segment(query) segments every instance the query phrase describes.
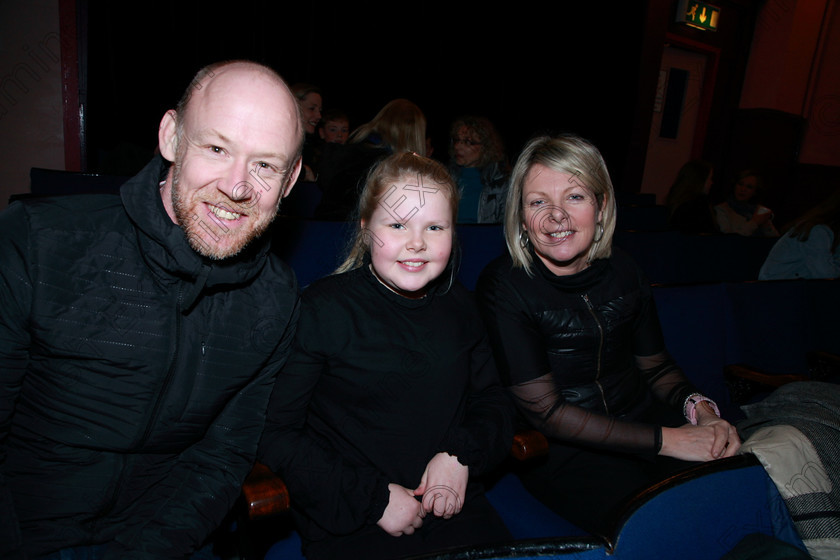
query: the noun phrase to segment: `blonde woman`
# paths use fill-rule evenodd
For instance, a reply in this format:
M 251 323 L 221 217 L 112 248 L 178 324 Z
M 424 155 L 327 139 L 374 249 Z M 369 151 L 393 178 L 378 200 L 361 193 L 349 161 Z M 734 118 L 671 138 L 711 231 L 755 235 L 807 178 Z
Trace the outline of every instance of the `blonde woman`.
M 486 321 L 500 374 L 525 418 L 549 438 L 549 459 L 535 463 L 520 474 L 524 484 L 536 497 L 570 521 L 591 532 L 602 531 L 611 510 L 632 493 L 681 465 L 733 455 L 741 445 L 735 428 L 719 417 L 716 404 L 693 387 L 666 350 L 649 284 L 629 256 L 611 246 L 616 218 L 615 196 L 604 161 L 594 145 L 576 136 L 545 137 L 529 141 L 514 166 L 506 209 L 505 233 L 509 253 L 488 265 L 476 285 L 479 304 Z

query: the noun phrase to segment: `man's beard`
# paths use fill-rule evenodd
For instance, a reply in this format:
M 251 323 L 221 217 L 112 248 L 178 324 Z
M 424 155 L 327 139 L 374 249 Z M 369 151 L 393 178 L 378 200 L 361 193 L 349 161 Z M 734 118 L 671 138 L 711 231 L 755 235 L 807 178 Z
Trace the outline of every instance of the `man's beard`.
M 257 213 L 257 218 L 248 230 L 226 231 L 214 219 L 201 219 L 195 208 L 203 203 L 187 200 L 182 196 L 180 179 L 182 158 L 176 156 L 172 180 L 172 204 L 176 219 L 192 249 L 203 256 L 215 260 L 222 260 L 236 256 L 253 241 L 261 236 L 269 227 L 278 213 L 282 197 L 279 197 L 275 209 L 270 216 L 261 216 L 256 200 L 250 207 L 235 204 L 229 200 L 213 202 L 219 207 L 234 212 L 238 206 Z M 235 239 L 234 243 L 224 247 L 218 240 Z

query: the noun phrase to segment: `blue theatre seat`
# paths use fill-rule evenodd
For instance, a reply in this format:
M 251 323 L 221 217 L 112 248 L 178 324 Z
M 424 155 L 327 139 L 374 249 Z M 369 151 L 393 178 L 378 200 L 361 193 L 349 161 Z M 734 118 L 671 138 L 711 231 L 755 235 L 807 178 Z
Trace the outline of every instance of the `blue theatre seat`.
M 287 217 L 278 217 L 272 227 L 272 250 L 295 271 L 299 285 L 302 289 L 312 282 L 333 272 L 342 261 L 353 232 L 353 224 L 336 221 L 318 221 Z
M 703 464 L 678 474 L 659 484 L 654 485 L 631 500 L 617 517 L 616 531 L 608 539 L 607 550 L 610 557 L 618 559 L 657 558 L 679 558 L 683 560 L 718 559 L 731 550 L 746 536 L 757 533 L 771 536 L 804 551 L 804 547 L 781 497 L 769 476 L 754 455 L 747 454 Z
M 414 557 L 414 560 L 523 559 L 569 558 L 586 559 L 646 560 L 651 559 L 710 560 L 720 559 L 747 538 L 760 535 L 801 552 L 805 549 L 781 497 L 764 469 L 753 455 L 747 454 L 704 464 L 679 473 L 661 483 L 652 486 L 631 499 L 614 517 L 614 530 L 607 535 L 525 539 L 511 543 L 481 548 L 467 548 Z
M 738 282 L 756 280 L 761 266 L 776 240 L 772 238 L 747 237 L 734 234 L 690 235 L 675 231 L 638 231 L 616 230 L 614 237 L 614 245 L 624 249 L 634 258 L 652 283 Z
M 653 293 L 667 349 L 691 381 L 705 394 L 721 405 L 728 403 L 729 398 L 723 375 L 723 369 L 730 361 L 731 352 L 728 327 L 732 322 L 725 284 L 697 284 L 690 285 L 654 286 Z
M 740 351 L 738 356 L 731 356 L 730 363 L 746 363 L 768 372 L 783 373 L 805 373 L 808 369 L 806 355 L 814 350 L 840 354 L 840 322 L 837 317 L 840 310 L 840 280 L 794 280 L 764 281 L 725 284 L 732 311 L 732 322 L 730 336 Z
M 460 248 L 460 260 L 458 272 L 459 280 L 468 290 L 473 290 L 481 272 L 487 264 L 499 256 L 507 252 L 502 224 L 458 224 L 457 229 L 457 237 Z
M 486 490 L 486 496 L 497 511 L 515 539 L 520 540 L 553 537 L 578 537 L 589 536 L 586 532 L 553 512 L 528 492 L 514 473 L 508 472 Z
M 818 351 L 840 355 L 840 324 L 837 320 L 837 311 L 840 307 L 840 280 L 784 280 L 653 286 L 653 293 L 666 345 L 670 353 L 689 378 L 701 390 L 720 405 L 724 416 L 730 420 L 739 420 L 744 416 L 730 397 L 730 392 L 723 374 L 724 368 L 736 364 L 748 364 L 751 368 L 768 373 L 801 375 L 808 373 L 808 354 Z
M 532 558 L 624 559 L 677 558 L 684 560 L 719 559 L 751 535 L 762 535 L 804 551 L 804 546 L 777 489 L 755 456 L 745 454 L 692 467 L 646 489 L 630 499 L 612 515 L 612 529 L 603 535 L 589 535 L 549 511 L 523 489 L 513 474 L 506 474 L 488 490 L 488 497 L 514 535 L 515 541 L 488 546 L 453 549 L 416 557 L 425 560 Z M 279 539 L 268 550 L 264 560 L 302 559 L 299 537 L 287 527 L 288 519 L 284 518 L 278 523 L 275 533 Z

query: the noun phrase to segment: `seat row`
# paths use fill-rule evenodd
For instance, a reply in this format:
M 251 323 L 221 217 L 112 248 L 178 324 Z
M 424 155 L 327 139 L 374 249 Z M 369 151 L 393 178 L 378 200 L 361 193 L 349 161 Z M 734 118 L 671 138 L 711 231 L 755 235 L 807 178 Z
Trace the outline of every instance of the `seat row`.
M 629 253 L 637 262 L 653 284 L 679 284 L 717 282 L 737 282 L 757 279 L 759 270 L 775 240 L 767 238 L 750 238 L 732 234 L 688 235 L 674 231 L 653 231 L 617 230 L 614 237 L 614 245 Z M 278 254 L 297 271 L 299 284 L 303 286 L 333 271 L 345 253 L 347 243 L 352 237 L 353 223 L 311 220 L 281 215 L 274 224 L 273 246 Z M 501 224 L 457 224 L 457 234 L 460 250 L 459 278 L 467 288 L 473 289 L 480 273 L 489 261 L 507 251 Z M 316 260 L 310 257 L 314 254 L 320 255 Z

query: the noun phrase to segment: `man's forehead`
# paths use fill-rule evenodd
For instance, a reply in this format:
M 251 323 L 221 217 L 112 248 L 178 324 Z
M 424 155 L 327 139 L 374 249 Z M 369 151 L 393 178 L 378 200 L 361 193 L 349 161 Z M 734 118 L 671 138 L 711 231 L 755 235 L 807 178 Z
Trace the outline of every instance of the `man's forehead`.
M 291 97 L 285 94 L 281 87 L 265 82 L 256 84 L 247 81 L 240 83 L 223 84 L 227 87 L 214 87 L 218 82 L 211 83 L 210 87 L 204 88 L 191 99 L 185 110 L 186 115 L 181 115 L 186 121 L 203 128 L 212 128 L 216 122 L 222 122 L 226 119 L 248 121 L 250 126 L 277 126 L 282 124 L 283 130 L 296 130 L 299 126 L 299 117 L 297 105 Z M 224 133 L 220 126 L 217 131 Z

